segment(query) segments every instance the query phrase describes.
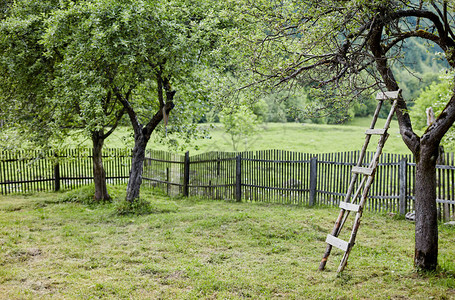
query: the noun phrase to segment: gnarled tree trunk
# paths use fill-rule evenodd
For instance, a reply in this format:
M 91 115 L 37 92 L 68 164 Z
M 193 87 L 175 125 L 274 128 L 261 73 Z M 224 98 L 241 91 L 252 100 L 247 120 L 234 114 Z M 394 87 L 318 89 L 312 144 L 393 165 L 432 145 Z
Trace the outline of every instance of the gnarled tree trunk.
M 173 99 L 176 92 L 172 90 L 168 78 L 162 78 L 161 69 L 157 73 L 157 91 L 158 95 L 159 109 L 145 126 L 141 124 L 135 111 L 129 102 L 132 90 L 130 90 L 123 96 L 119 88 L 114 88 L 114 92 L 124 107 L 129 117 L 133 127 L 135 140 L 132 156 L 132 164 L 126 194 L 126 201 L 130 202 L 134 202 L 135 199 L 139 198 L 142 181 L 143 165 L 145 158 L 145 153 L 147 144 L 150 139 L 152 133 L 162 120 L 167 120 L 169 113 L 174 107 Z M 164 99 L 163 90 L 165 91 L 166 97 L 166 102 Z
M 98 201 L 109 200 L 110 198 L 107 190 L 106 179 L 106 175 L 102 159 L 102 150 L 104 142 L 104 134 L 103 130 L 101 130 L 92 132 L 93 152 L 92 160 L 93 164 L 93 170 L 95 190 L 94 200 Z
M 433 270 L 437 267 L 438 247 L 438 231 L 436 199 L 436 164 L 439 145 L 421 146 L 420 153 L 416 158 L 415 204 L 416 217 L 415 230 L 415 253 L 414 262 L 416 267 L 420 269 Z
M 135 136 L 135 143 L 132 154 L 132 162 L 130 174 L 128 183 L 127 187 L 126 198 L 127 201 L 132 202 L 137 198 L 139 198 L 140 188 L 142 182 L 143 166 L 145 158 L 145 152 L 148 140 L 143 134 L 139 134 L 139 136 Z

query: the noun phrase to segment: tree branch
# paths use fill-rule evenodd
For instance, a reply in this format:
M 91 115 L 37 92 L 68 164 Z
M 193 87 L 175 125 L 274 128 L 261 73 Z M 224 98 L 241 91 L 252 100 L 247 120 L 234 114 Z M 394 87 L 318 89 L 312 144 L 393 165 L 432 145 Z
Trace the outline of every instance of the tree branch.
M 102 136 L 103 139 L 105 139 L 111 135 L 117 127 L 120 121 L 126 110 L 124 106 L 119 112 L 115 118 L 115 122 L 114 124 L 109 131 Z
M 448 36 L 444 26 L 439 17 L 434 13 L 430 11 L 426 10 L 418 10 L 412 9 L 414 10 L 402 10 L 389 14 L 389 18 L 393 20 L 397 20 L 405 17 L 409 17 L 424 18 L 429 20 L 433 23 L 437 30 L 442 44 L 439 44 L 443 50 L 447 50 L 448 47 L 454 47 L 455 43 L 452 39 L 448 38 Z
M 169 101 L 168 103 L 167 101 L 163 108 L 160 108 L 155 114 L 142 131 L 147 140 L 149 139 L 154 130 L 164 118 L 164 114 L 168 115 L 175 105 L 174 105 L 173 101 Z
M 430 40 L 442 47 L 440 48 L 444 47 L 444 45 L 441 41 L 440 37 L 424 30 L 419 29 L 419 30 L 401 33 L 397 38 L 384 47 L 384 53 L 386 53 L 393 47 L 400 42 L 403 41 L 408 38 L 413 37 L 417 37 L 425 39 Z
M 160 108 L 164 107 L 165 103 L 164 104 L 163 89 L 163 83 L 161 65 L 158 69 L 156 77 L 157 79 L 157 89 L 158 99 L 160 106 Z
M 120 89 L 116 86 L 113 86 L 113 91 L 117 98 L 123 106 L 127 113 L 129 117 L 133 127 L 134 132 L 136 133 L 141 131 L 142 127 L 137 117 L 137 115 L 133 108 L 129 102 L 129 98 L 131 97 L 132 89 L 129 89 L 127 93 L 123 96 Z
M 383 28 L 383 24 L 376 24 L 374 30 L 372 30 L 372 34 L 369 39 L 369 46 L 377 64 L 377 68 L 388 90 L 395 91 L 399 89 L 399 87 L 394 77 L 392 70 L 389 68 L 387 59 L 384 51 L 381 45 L 381 41 Z M 420 139 L 413 130 L 406 103 L 400 94 L 397 107 L 396 114 L 399 124 L 400 133 L 404 142 L 414 155 L 418 155 L 420 148 Z

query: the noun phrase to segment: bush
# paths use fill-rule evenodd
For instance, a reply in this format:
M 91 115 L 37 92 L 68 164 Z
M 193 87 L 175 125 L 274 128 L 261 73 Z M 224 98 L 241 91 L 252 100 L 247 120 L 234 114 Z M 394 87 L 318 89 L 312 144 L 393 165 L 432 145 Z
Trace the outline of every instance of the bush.
M 121 215 L 143 215 L 152 213 L 154 210 L 152 206 L 148 201 L 141 198 L 137 198 L 133 202 L 127 201 L 124 199 L 115 201 L 114 203 L 114 207 L 116 214 Z
M 59 199 L 60 202 L 69 202 L 74 203 L 89 204 L 93 204 L 95 203 L 94 198 L 94 185 L 87 185 L 89 186 L 84 186 L 70 191 L 63 194 Z
M 102 201 L 98 200 L 95 201 L 94 196 L 95 192 L 95 188 L 93 184 L 85 186 L 66 192 L 58 198 L 58 202 L 71 203 L 79 203 L 89 205 L 111 203 L 113 199 L 118 198 L 119 191 L 124 187 L 115 186 L 117 187 L 108 186 L 109 195 L 111 196 L 111 199 L 103 200 Z

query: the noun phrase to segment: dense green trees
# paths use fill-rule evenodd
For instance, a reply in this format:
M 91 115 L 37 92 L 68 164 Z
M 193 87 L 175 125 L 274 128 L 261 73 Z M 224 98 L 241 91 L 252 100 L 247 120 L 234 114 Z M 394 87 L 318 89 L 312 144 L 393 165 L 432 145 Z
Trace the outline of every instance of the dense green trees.
M 65 62 L 70 54 L 62 47 L 55 43 L 49 43 L 46 33 L 56 13 L 68 8 L 63 2 L 49 1 L 18 1 L 8 4 L 8 9 L 0 29 L 1 40 L 0 44 L 1 52 L 0 68 L 3 81 L 1 86 L 3 107 L 8 109 L 4 111 L 3 117 L 7 124 L 19 128 L 22 138 L 27 139 L 44 146 L 52 147 L 53 141 L 63 140 L 71 129 L 83 128 L 88 136 L 93 142 L 93 169 L 95 181 L 95 200 L 109 199 L 102 160 L 102 148 L 104 140 L 114 131 L 123 113 L 123 109 L 109 91 L 94 88 L 89 77 L 85 77 L 80 73 L 76 76 L 70 76 Z M 60 36 L 61 42 L 68 37 Z
M 85 98 L 97 103 L 106 95 L 117 101 L 123 108 L 129 119 L 134 131 L 135 144 L 133 150 L 132 163 L 126 199 L 131 202 L 138 198 L 142 179 L 142 169 L 145 156 L 145 150 L 152 133 L 163 120 L 166 125 L 172 110 L 177 106 L 183 106 L 202 99 L 197 97 L 191 99 L 176 93 L 180 89 L 185 89 L 192 84 L 204 81 L 199 76 L 204 74 L 205 61 L 212 50 L 216 47 L 218 36 L 224 27 L 224 20 L 215 14 L 217 7 L 214 2 L 170 1 L 138 0 L 134 1 L 98 0 L 96 1 L 85 1 L 54 11 L 48 20 L 46 32 L 41 42 L 49 49 L 48 56 L 54 57 L 61 53 L 63 57 L 59 66 L 59 78 L 62 93 L 69 95 L 83 91 Z M 93 108 L 98 107 L 88 103 L 89 110 L 94 114 Z M 192 106 L 193 113 L 197 113 L 197 107 Z
M 230 137 L 233 147 L 233 151 L 237 151 L 242 141 L 246 144 L 245 148 L 248 149 L 247 145 L 248 143 L 248 137 L 252 136 L 258 129 L 259 120 L 257 115 L 248 107 L 244 105 L 240 105 L 234 109 L 226 108 L 221 111 L 219 115 L 220 122 L 224 125 L 225 131 Z
M 6 5 L 5 16 L 0 25 L 0 74 L 2 78 L 1 93 L 2 107 L 8 107 L 8 111 L 3 111 L 3 118 L 27 128 L 28 134 L 40 136 L 44 140 L 60 133 L 64 135 L 67 128 L 83 128 L 94 144 L 94 176 L 104 183 L 101 159 L 101 150 L 104 140 L 115 128 L 123 114 L 127 115 L 134 130 L 135 144 L 133 151 L 133 165 L 127 190 L 127 199 L 132 202 L 139 196 L 145 148 L 152 133 L 163 120 L 166 126 L 171 114 L 173 126 L 168 130 L 194 134 L 194 128 L 186 122 L 199 117 L 207 96 L 208 82 L 212 80 L 206 61 L 217 56 L 214 51 L 223 30 L 229 26 L 229 19 L 222 16 L 220 7 L 216 1 L 157 1 L 151 0 L 123 1 L 119 0 L 43 1 L 20 1 Z M 101 188 L 100 198 L 109 198 L 104 184 Z M 178 89 L 186 93 L 177 95 Z

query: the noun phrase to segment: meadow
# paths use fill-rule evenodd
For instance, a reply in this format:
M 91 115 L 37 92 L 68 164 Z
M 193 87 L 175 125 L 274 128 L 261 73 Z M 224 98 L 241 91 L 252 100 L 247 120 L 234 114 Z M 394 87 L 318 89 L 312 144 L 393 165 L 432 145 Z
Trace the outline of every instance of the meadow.
M 335 273 L 342 253 L 334 248 L 325 272 L 316 271 L 325 247 L 325 237 L 332 227 L 339 209 L 320 206 L 312 207 L 204 200 L 196 198 L 170 198 L 152 190 L 143 189 L 141 197 L 151 203 L 151 213 L 140 215 L 120 215 L 115 213 L 115 202 L 95 205 L 84 204 L 85 190 L 56 193 L 4 196 L 0 196 L 0 299 L 277 299 L 455 299 L 455 246 L 455 227 L 440 225 L 440 270 L 430 274 L 416 272 L 413 267 L 414 224 L 394 215 L 366 212 L 346 270 L 341 274 Z M 123 197 L 124 186 L 110 187 L 111 193 L 119 199 Z
M 242 140 L 237 150 L 241 151 L 250 150 L 264 150 L 275 149 L 309 153 L 328 153 L 360 150 L 364 142 L 365 136 L 365 130 L 370 126 L 371 118 L 359 118 L 342 125 L 333 125 L 298 123 L 262 123 L 255 134 Z M 178 149 L 179 154 L 189 150 L 191 155 L 214 151 L 234 151 L 229 135 L 225 133 L 223 125 L 219 123 L 213 124 L 200 124 L 201 129 L 207 129 L 209 133 L 208 138 L 195 140 L 185 145 L 184 149 Z M 389 130 L 390 136 L 384 149 L 385 153 L 410 154 L 399 133 L 397 121 L 393 121 Z M 106 140 L 105 147 L 133 148 L 133 143 L 132 133 L 128 127 L 121 127 L 115 131 L 113 135 Z M 161 144 L 152 138 L 147 149 L 168 150 L 167 146 Z M 385 120 L 379 119 L 376 128 L 382 128 Z M 83 145 L 90 146 L 90 141 L 79 141 Z M 371 145 L 376 145 L 376 141 L 372 140 Z

